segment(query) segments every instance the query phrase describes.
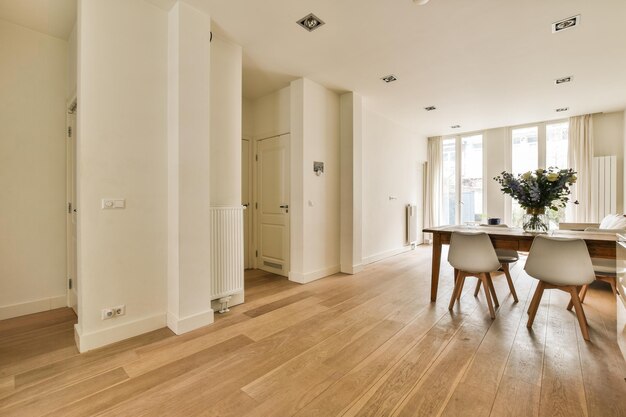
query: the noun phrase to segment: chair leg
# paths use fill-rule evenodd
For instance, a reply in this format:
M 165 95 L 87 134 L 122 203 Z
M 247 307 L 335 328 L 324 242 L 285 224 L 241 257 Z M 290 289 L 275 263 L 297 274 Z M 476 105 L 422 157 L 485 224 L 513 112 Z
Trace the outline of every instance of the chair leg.
M 459 291 L 460 286 L 461 288 L 461 283 L 464 278 L 462 272 L 459 271 L 458 275 L 456 276 L 454 289 L 453 289 L 449 305 L 450 312 L 453 308 L 454 304 L 456 300 L 457 294 Z
M 579 285 L 578 290 L 579 298 L 581 303 L 584 302 L 589 285 L 585 284 L 586 285 L 580 286 Z M 570 298 L 570 302 L 569 302 L 566 310 L 571 311 L 573 307 L 573 302 Z
M 488 280 L 489 280 L 488 275 L 486 274 L 482 274 L 481 273 L 480 278 L 483 282 L 483 288 L 487 302 L 491 318 L 495 320 L 495 311 L 492 302 L 491 297 Z
M 477 297 L 480 290 L 481 284 L 482 281 L 479 278 L 477 281 L 476 287 L 474 293 L 474 297 Z
M 536 289 L 530 304 L 528 312 L 529 316 L 527 324 L 527 328 L 531 328 L 535 318 L 543 293 L 545 289 L 545 284 L 541 281 L 539 281 Z
M 582 289 L 579 294 L 580 302 L 583 303 L 586 297 L 586 296 L 589 286 L 588 284 L 584 285 L 583 285 Z
M 502 266 L 502 270 L 504 271 L 508 284 L 511 293 L 516 304 L 519 301 L 516 292 L 512 279 L 510 274 L 509 265 L 503 262 Z
M 466 277 L 467 276 L 463 276 L 463 277 L 459 279 L 461 279 L 459 291 L 457 293 L 457 300 L 461 301 L 460 300 L 464 286 L 465 281 Z
M 486 273 L 487 281 L 486 281 L 488 285 L 491 292 L 495 307 L 497 308 L 499 307 L 499 303 L 496 292 L 495 293 L 495 288 L 492 281 L 490 273 Z
M 616 296 L 619 294 L 616 287 L 616 279 L 615 277 L 611 277 L 610 276 L 609 281 L 610 284 L 614 295 Z
M 583 337 L 586 341 L 590 340 L 589 336 L 588 327 L 586 319 L 579 296 L 577 289 L 571 286 L 569 291 L 571 295 L 574 306 L 581 330 Z

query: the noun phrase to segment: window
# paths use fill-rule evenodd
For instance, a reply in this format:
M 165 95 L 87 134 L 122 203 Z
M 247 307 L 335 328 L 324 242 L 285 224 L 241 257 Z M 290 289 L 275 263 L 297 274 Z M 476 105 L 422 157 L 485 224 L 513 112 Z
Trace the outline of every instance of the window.
M 568 122 L 543 123 L 532 126 L 511 129 L 511 173 L 520 174 L 540 168 L 554 167 L 561 169 L 567 168 L 568 153 Z M 511 201 L 511 216 L 509 224 L 520 227 L 524 211 L 516 201 Z M 564 221 L 565 211 L 560 209 L 558 213 L 547 213 L 552 220 Z
M 442 156 L 443 160 L 442 165 L 442 200 L 440 218 L 440 225 L 456 224 L 456 139 L 444 139 Z
M 461 223 L 479 221 L 480 223 L 483 211 L 483 158 L 482 135 L 476 135 L 461 138 L 461 146 L 462 150 L 461 157 Z
M 481 221 L 483 210 L 483 137 L 480 135 L 461 136 L 443 139 L 442 166 L 442 197 L 440 217 L 439 221 L 442 225 Z

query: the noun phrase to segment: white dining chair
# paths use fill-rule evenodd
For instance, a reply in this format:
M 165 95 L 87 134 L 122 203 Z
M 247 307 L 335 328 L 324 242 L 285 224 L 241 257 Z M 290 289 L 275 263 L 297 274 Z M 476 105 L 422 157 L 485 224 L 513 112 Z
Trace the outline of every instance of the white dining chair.
M 501 266 L 500 271 L 504 272 L 511 293 L 515 303 L 519 302 L 510 272 L 510 264 L 517 262 L 519 259 L 519 255 L 516 250 L 512 249 L 497 248 L 495 251 Z M 477 298 L 481 285 L 481 281 L 478 279 L 475 290 L 474 295 Z M 498 225 L 480 225 L 482 226 L 504 228 L 508 228 L 508 225 L 504 224 L 500 224 Z
M 530 304 L 527 327 L 531 328 L 539 306 L 543 293 L 547 289 L 558 289 L 569 293 L 576 313 L 584 340 L 589 340 L 589 335 L 587 322 L 578 292 L 583 285 L 590 284 L 595 279 L 595 275 L 587 247 L 583 239 L 559 238 L 540 235 L 534 238 L 524 269 L 530 276 L 539 280 L 537 287 Z
M 477 233 L 453 232 L 451 236 L 450 245 L 448 255 L 448 262 L 454 267 L 456 272 L 455 281 L 455 286 L 450 299 L 449 310 L 452 310 L 456 300 L 460 299 L 466 277 L 476 277 L 482 282 L 491 318 L 495 319 L 494 303 L 496 308 L 500 305 L 492 282 L 490 273 L 498 270 L 501 266 L 490 239 L 486 233 Z

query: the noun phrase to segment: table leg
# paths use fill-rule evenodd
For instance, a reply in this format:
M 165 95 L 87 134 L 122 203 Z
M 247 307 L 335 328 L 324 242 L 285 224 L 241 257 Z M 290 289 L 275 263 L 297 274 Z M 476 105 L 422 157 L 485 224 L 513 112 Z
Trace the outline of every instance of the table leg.
M 441 238 L 439 233 L 433 233 L 433 241 L 432 245 L 433 249 L 432 254 L 432 260 L 431 283 L 431 302 L 435 302 L 437 298 L 439 275 L 440 269 L 441 255 L 441 251 L 442 247 Z

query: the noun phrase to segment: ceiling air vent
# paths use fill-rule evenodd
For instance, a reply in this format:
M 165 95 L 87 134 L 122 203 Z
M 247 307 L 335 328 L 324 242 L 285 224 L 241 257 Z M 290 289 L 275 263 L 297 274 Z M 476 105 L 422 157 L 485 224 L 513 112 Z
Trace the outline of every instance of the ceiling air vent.
M 567 77 L 559 78 L 554 81 L 556 85 L 558 85 L 571 82 L 573 79 L 572 75 Z
M 296 23 L 305 29 L 310 32 L 316 29 L 325 24 L 323 21 L 312 13 L 311 13 L 300 20 Z
M 569 110 L 569 107 L 564 107 L 562 108 L 558 108 L 557 107 L 556 112 L 565 112 Z
M 576 26 L 580 23 L 580 19 L 581 15 L 578 15 L 552 23 L 552 33 L 557 33 Z
M 427 106 L 429 107 L 425 107 L 424 110 L 428 111 L 432 111 L 436 110 L 436 107 L 434 106 Z
M 391 74 L 387 76 L 381 78 L 384 82 L 389 83 L 393 82 L 397 80 L 397 77 L 395 75 Z

